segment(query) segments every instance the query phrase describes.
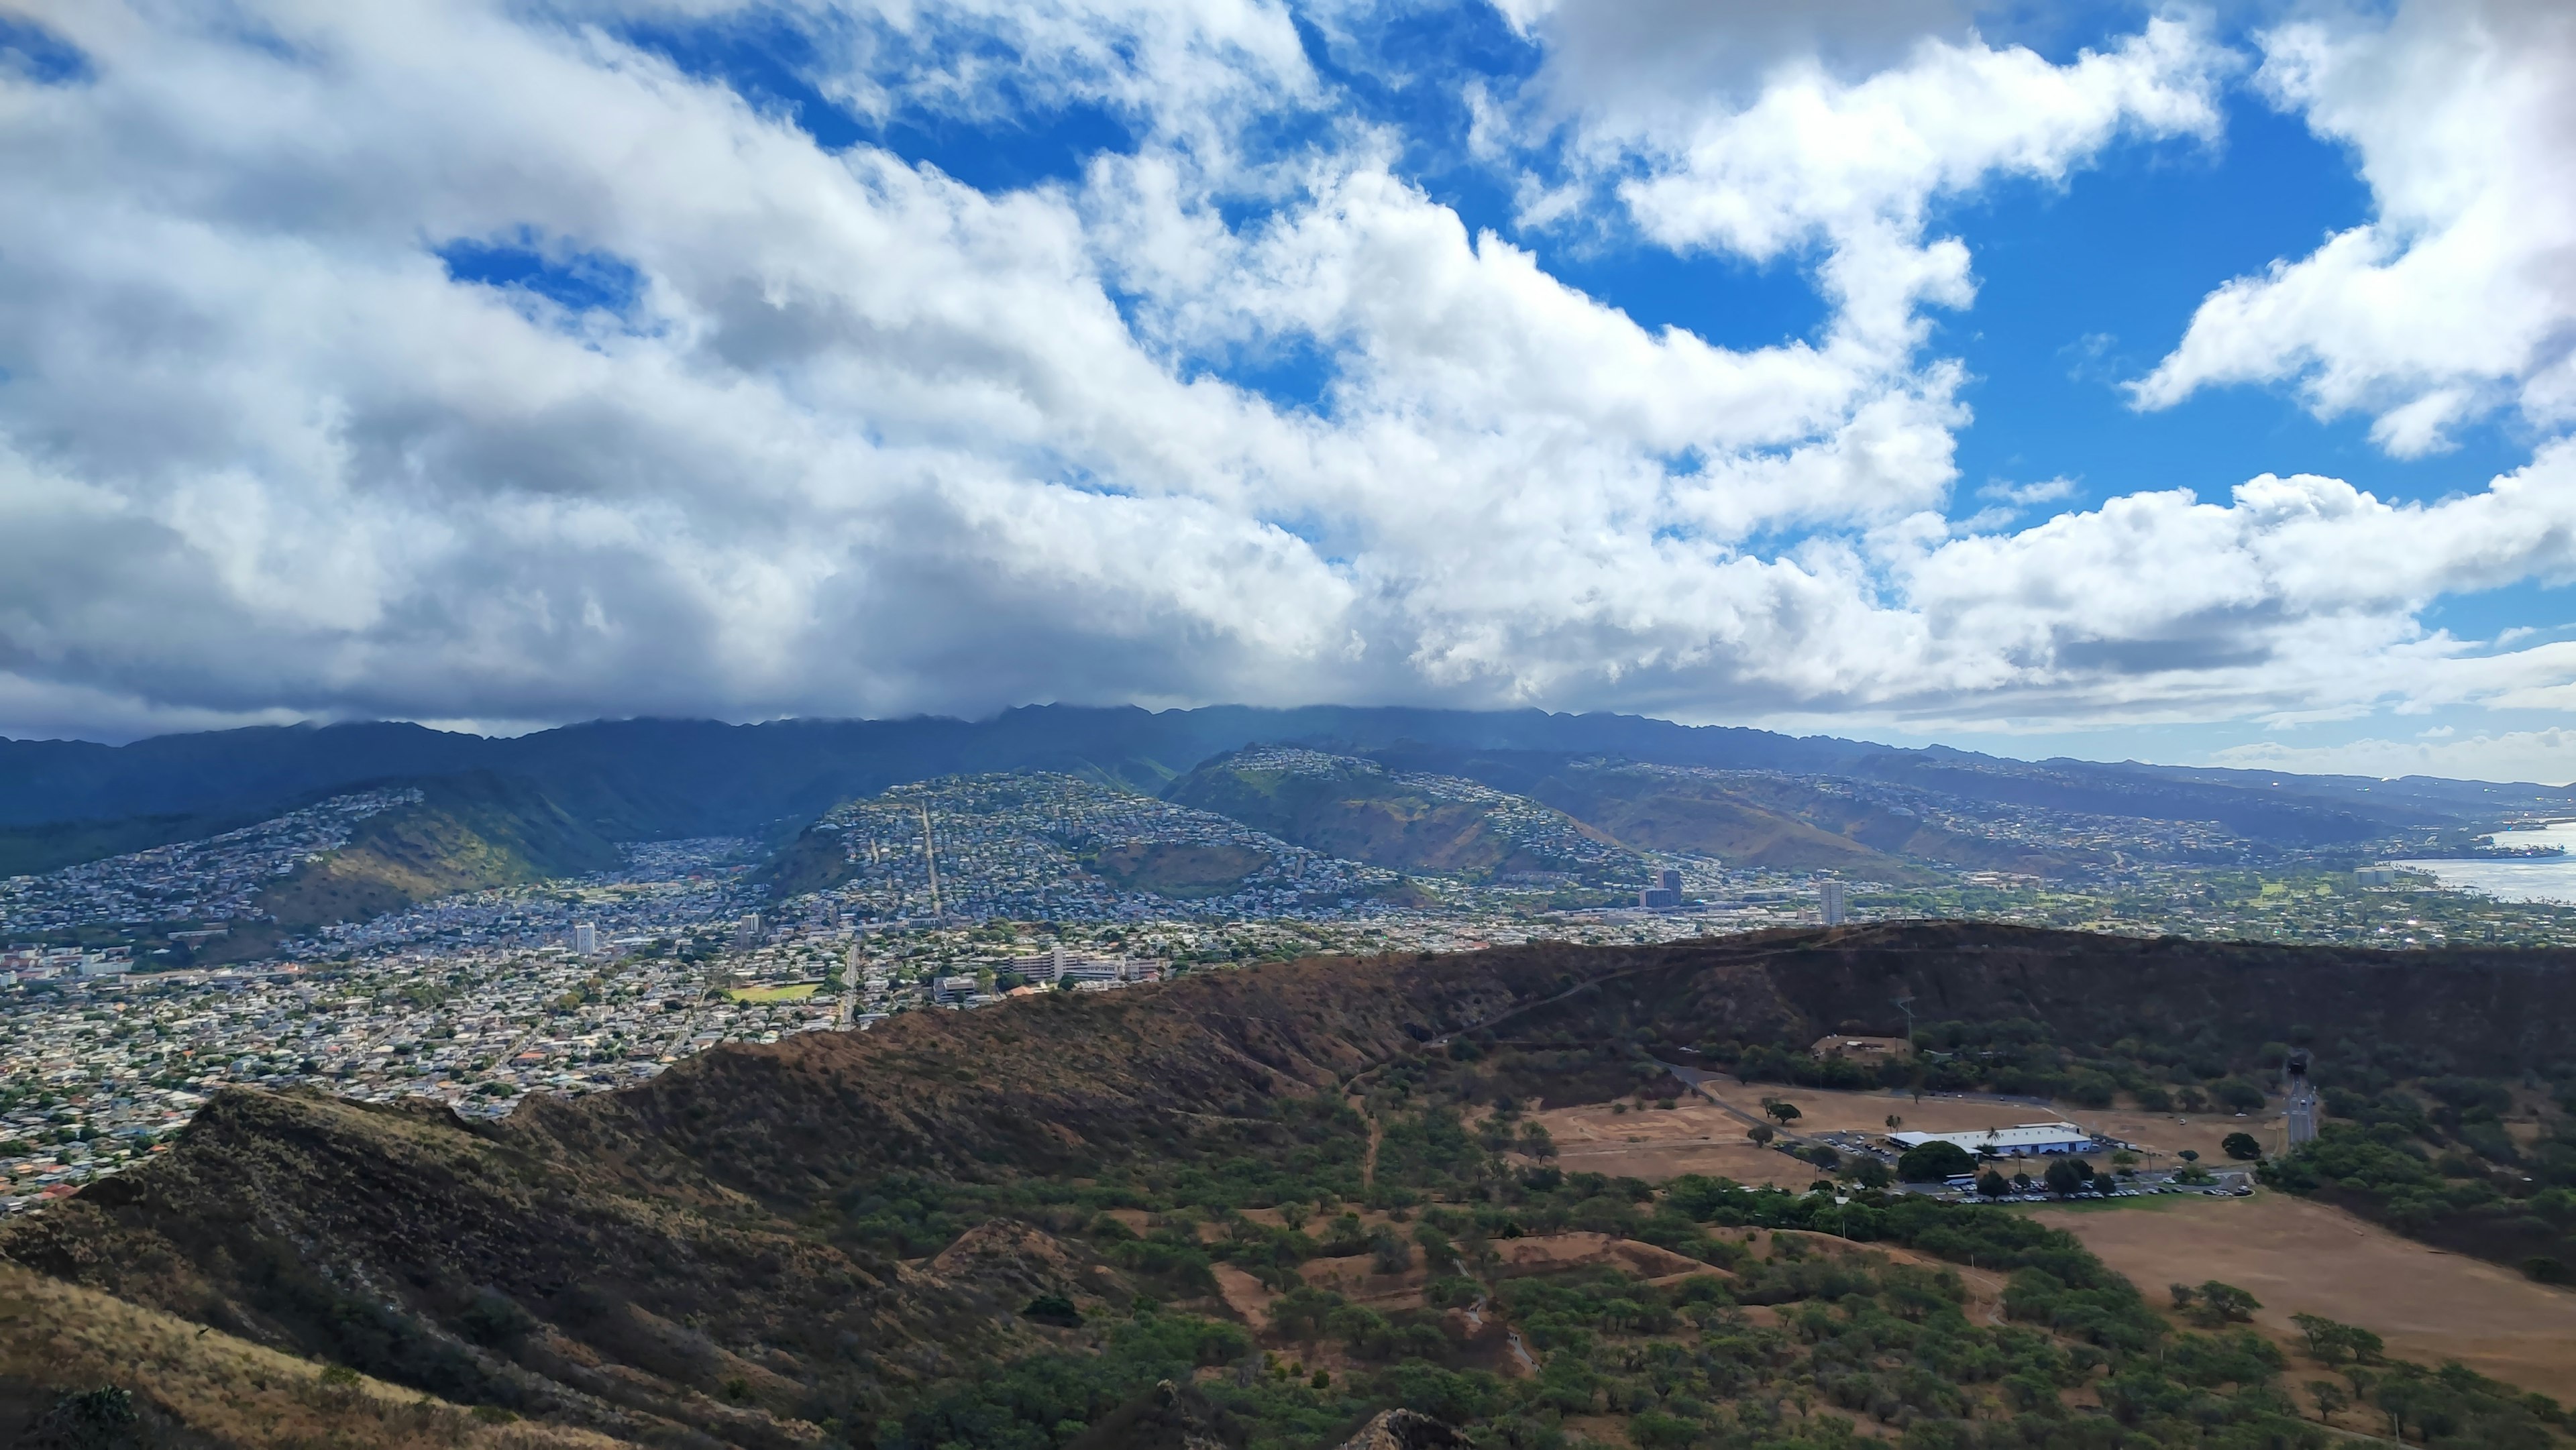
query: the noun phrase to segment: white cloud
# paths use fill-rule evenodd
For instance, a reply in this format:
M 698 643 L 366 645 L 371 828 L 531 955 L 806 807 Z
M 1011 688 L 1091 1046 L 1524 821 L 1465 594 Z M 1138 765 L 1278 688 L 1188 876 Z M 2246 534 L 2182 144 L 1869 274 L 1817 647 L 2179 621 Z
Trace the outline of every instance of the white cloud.
M 1936 198 L 1966 192 L 2000 175 L 2060 181 L 2126 130 L 2150 136 L 2215 136 L 2219 123 L 2214 91 L 2233 60 L 2185 22 L 2160 17 L 2120 44 L 2059 67 L 2025 48 L 1925 38 L 1898 64 L 1855 81 L 1840 79 L 1813 58 L 1786 61 L 1771 70 L 1748 105 L 1711 97 L 1687 112 L 1608 101 L 1578 121 L 1586 150 L 1642 161 L 1646 174 L 1620 183 L 1619 193 L 1645 234 L 1672 248 L 1719 248 L 1760 262 L 1814 243 L 1827 249 L 1818 277 L 1838 306 L 1836 335 L 1886 356 L 1903 355 L 1920 342 L 1919 303 L 1964 307 L 1973 295 L 1967 250 L 1953 239 L 1924 239 L 1927 210 Z
M 894 9 L 820 21 L 854 104 L 986 103 L 991 55 L 872 72 L 871 45 L 931 58 L 959 26 L 1006 32 L 1037 80 L 1147 117 L 1144 143 L 1063 183 L 992 195 L 866 144 L 827 154 L 790 125 L 602 30 L 537 23 L 503 2 L 239 8 L 272 31 L 137 2 L 46 12 L 94 61 L 87 84 L 0 87 L 0 714 L 24 728 L 84 714 L 106 731 L 290 713 L 529 721 L 608 713 L 853 714 L 986 710 L 1027 700 L 1528 702 L 1739 718 L 1804 711 L 1903 721 L 2206 718 L 2433 700 L 2554 698 L 2576 675 L 2556 646 L 2483 653 L 2415 621 L 2434 595 L 2568 573 L 2576 461 L 2561 447 L 2485 490 L 2434 505 L 2390 505 L 2328 478 L 2253 479 L 2224 506 L 2149 492 L 2013 533 L 1947 524 L 1961 369 L 1920 353 L 1921 304 L 1968 301 L 1965 248 L 1922 233 L 1930 200 L 2001 174 L 2062 178 L 2123 131 L 2202 134 L 2219 55 L 2172 23 L 2063 66 L 1969 39 L 1893 45 L 1886 69 L 1844 80 L 1813 65 L 1767 64 L 1742 103 L 1703 103 L 1672 130 L 1597 133 L 1651 165 L 1632 198 L 1675 242 L 1747 252 L 1817 244 L 1836 317 L 1817 339 L 1743 350 L 1636 324 L 1403 179 L 1398 140 L 1334 119 L 1310 146 L 1249 161 L 1233 130 L 1248 107 L 1333 110 L 1273 8 L 1249 4 Z M 432 246 L 522 236 L 619 260 L 641 280 L 631 310 L 572 312 L 519 289 L 452 282 Z M 1330 379 L 1316 407 L 1285 406 L 1210 374 L 1214 362 L 1303 358 Z
M 2017 484 L 2001 479 L 1992 480 L 1978 490 L 1979 496 L 2018 506 L 2025 506 L 2054 501 L 2072 496 L 2078 490 L 2074 480 L 2061 476 L 2026 484 Z
M 2207 385 L 2293 381 L 2318 415 L 2371 414 L 2375 442 L 2407 458 L 2444 449 L 2458 425 L 2508 405 L 2543 429 L 2576 421 L 2576 96 L 2576 10 L 2545 0 L 2418 0 L 2381 19 L 2358 12 L 2288 24 L 2264 35 L 2261 80 L 2282 105 L 2304 114 L 2316 134 L 2352 146 L 2377 203 L 2375 219 L 2329 238 L 2314 254 L 2226 284 L 2202 303 L 2180 345 L 2132 390 L 2142 407 L 2170 407 Z

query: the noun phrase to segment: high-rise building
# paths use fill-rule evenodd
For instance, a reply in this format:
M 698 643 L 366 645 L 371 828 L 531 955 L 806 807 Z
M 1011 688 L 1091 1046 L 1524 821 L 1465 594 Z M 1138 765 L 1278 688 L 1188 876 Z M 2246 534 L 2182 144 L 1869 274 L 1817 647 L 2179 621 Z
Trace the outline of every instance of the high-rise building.
M 1818 882 L 1820 912 L 1823 924 L 1827 926 L 1837 926 L 1843 924 L 1846 918 L 1846 900 L 1844 883 L 1829 879 Z
M 1683 888 L 1682 873 L 1677 869 L 1667 868 L 1660 871 L 1659 884 L 1661 889 L 1674 894 L 1677 900 Z
M 595 954 L 597 950 L 597 936 L 595 923 L 582 922 L 572 925 L 572 947 L 576 954 L 585 956 Z

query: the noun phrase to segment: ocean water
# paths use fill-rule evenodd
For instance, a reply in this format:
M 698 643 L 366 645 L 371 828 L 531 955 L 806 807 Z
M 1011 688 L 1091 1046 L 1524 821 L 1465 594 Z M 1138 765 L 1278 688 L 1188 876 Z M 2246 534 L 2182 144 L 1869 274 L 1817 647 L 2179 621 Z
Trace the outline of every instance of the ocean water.
M 2576 821 L 2534 829 L 2496 833 L 2492 839 L 2499 846 L 2561 846 L 2569 852 L 2568 856 L 2530 860 L 2403 860 L 2391 864 L 2432 874 L 2443 888 L 2476 892 L 2504 901 L 2576 904 Z

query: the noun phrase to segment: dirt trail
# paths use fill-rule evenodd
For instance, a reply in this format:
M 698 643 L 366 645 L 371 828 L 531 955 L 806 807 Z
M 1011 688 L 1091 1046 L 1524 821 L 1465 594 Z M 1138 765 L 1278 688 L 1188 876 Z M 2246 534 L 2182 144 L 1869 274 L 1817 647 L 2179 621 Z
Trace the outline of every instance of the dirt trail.
M 1257 1331 L 1268 1326 L 1270 1309 L 1277 1296 L 1249 1273 L 1231 1264 L 1217 1263 L 1211 1267 L 1222 1298 L 1231 1310 Z
M 1526 1374 L 1535 1377 L 1539 1370 L 1538 1364 L 1528 1350 L 1518 1331 L 1507 1325 L 1504 1329 L 1507 1347 Z M 1484 1324 L 1483 1311 L 1489 1300 L 1484 1295 L 1480 1296 L 1463 1311 L 1471 1331 L 1480 1331 Z
M 1363 1163 L 1363 1188 L 1373 1187 L 1383 1132 L 1382 1123 L 1367 1111 L 1365 1098 L 1356 1096 L 1346 1100 L 1351 1108 L 1362 1115 L 1368 1126 L 1368 1134 Z

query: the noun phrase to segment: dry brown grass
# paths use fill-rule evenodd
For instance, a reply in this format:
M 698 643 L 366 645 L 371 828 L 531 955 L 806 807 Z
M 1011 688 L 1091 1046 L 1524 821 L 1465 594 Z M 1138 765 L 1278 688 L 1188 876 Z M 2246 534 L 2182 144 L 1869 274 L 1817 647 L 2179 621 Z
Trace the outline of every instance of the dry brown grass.
M 1558 1151 L 1557 1165 L 1568 1172 L 1595 1172 L 1656 1182 L 1691 1173 L 1725 1177 L 1741 1182 L 1803 1189 L 1818 1176 L 1812 1166 L 1749 1142 L 1744 1122 L 1702 1101 L 1685 1097 L 1676 1108 L 1616 1111 L 1609 1104 L 1553 1109 L 1533 1115 L 1547 1130 Z
M 492 1423 L 459 1406 L 373 1379 L 340 1373 L 325 1381 L 322 1366 L 9 1264 L 0 1264 L 0 1376 L 66 1391 L 119 1385 L 189 1430 L 249 1450 L 291 1450 L 320 1445 L 358 1445 L 396 1450 L 603 1450 L 632 1444 L 587 1431 L 530 1422 Z
M 2564 1398 L 2576 1396 L 2576 1292 L 2539 1285 L 2503 1268 L 2405 1239 L 2340 1210 L 2275 1192 L 2242 1200 L 2193 1197 L 2153 1201 L 2153 1207 L 2109 1206 L 2042 1210 L 2033 1217 L 2069 1232 L 2160 1304 L 2167 1285 L 2215 1279 L 2251 1290 L 2263 1304 L 2256 1324 L 2288 1347 L 2299 1342 L 2290 1315 L 2311 1312 L 2381 1334 L 2393 1355 L 2429 1363 L 2452 1359 L 2506 1383 Z

